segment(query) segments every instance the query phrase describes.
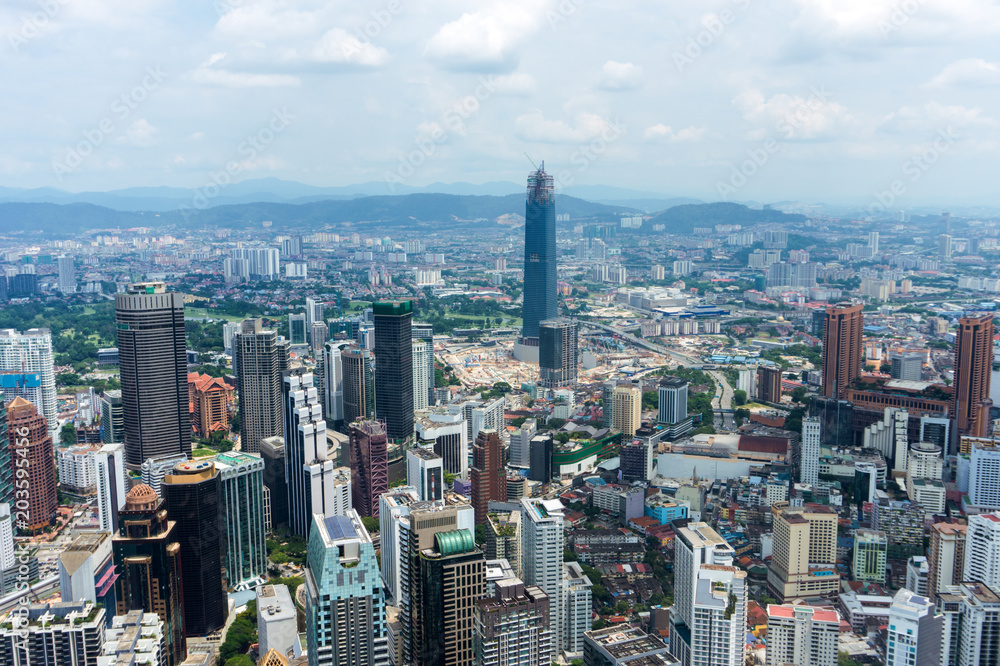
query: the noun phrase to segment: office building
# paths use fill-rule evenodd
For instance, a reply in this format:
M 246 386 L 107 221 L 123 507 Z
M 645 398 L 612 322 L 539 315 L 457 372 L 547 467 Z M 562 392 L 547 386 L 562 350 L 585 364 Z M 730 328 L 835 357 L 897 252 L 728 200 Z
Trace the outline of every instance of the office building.
M 522 540 L 521 552 L 524 583 L 539 587 L 550 598 L 550 625 L 554 633 L 554 655 L 563 649 L 565 613 L 563 609 L 564 599 L 562 592 L 563 581 L 564 523 L 564 508 L 560 500 L 547 500 L 535 498 L 521 498 L 521 520 Z
M 861 366 L 863 318 L 861 305 L 840 304 L 826 308 L 826 320 L 824 326 L 823 353 L 823 378 L 822 395 L 838 399 L 844 398 L 847 388 L 860 374 Z
M 922 372 L 923 356 L 916 354 L 905 354 L 901 355 L 893 356 L 890 361 L 890 374 L 893 379 L 912 381 L 920 381 L 922 377 Z
M 941 664 L 960 666 L 975 666 L 1000 663 L 1000 590 L 979 582 L 965 582 L 950 588 L 938 596 L 938 609 L 944 617 L 943 644 L 940 659 Z M 931 659 L 924 658 L 929 663 Z
M 375 407 L 377 418 L 384 421 L 388 439 L 394 442 L 411 440 L 414 433 L 414 403 L 412 337 L 411 325 L 413 309 L 411 300 L 378 302 L 373 305 L 373 316 L 375 328 Z
M 486 530 L 485 556 L 488 561 L 506 559 L 510 564 L 516 575 L 522 575 L 521 549 L 522 532 L 521 527 L 522 514 L 519 510 L 509 512 L 489 513 L 487 517 Z
M 534 435 L 530 441 L 530 464 L 528 478 L 533 481 L 537 481 L 544 484 L 551 482 L 553 473 L 553 464 L 554 442 L 551 433 Z
M 17 525 L 21 530 L 36 533 L 50 526 L 56 515 L 57 505 L 57 487 L 53 444 L 46 419 L 37 410 L 35 406 L 22 398 L 18 397 L 6 405 L 11 460 L 19 479 L 23 480 L 22 471 L 26 471 L 29 490 L 26 509 L 20 502 L 17 507 Z
M 803 605 L 779 605 L 769 604 L 767 608 L 767 657 L 766 666 L 781 666 L 785 664 L 794 664 L 816 666 L 832 666 L 837 663 L 839 630 L 840 617 L 836 610 L 829 608 L 819 608 Z
M 341 361 L 343 372 L 343 402 L 344 408 L 343 427 L 348 428 L 353 421 L 370 419 L 374 416 L 375 398 L 371 351 L 365 348 L 353 347 L 343 348 L 341 355 Z
M 162 481 L 165 476 L 170 473 L 176 465 L 187 461 L 188 457 L 183 454 L 170 454 L 172 455 L 159 456 L 150 458 L 143 462 L 141 469 L 141 482 L 151 487 L 158 495 L 162 495 Z
M 651 634 L 647 634 L 636 625 L 623 624 L 585 632 L 583 663 L 588 666 L 681 666 L 682 662 L 672 655 L 661 639 Z
M 540 338 L 540 322 L 558 317 L 556 229 L 553 177 L 545 172 L 543 166 L 528 176 L 525 221 L 524 278 L 524 301 L 522 337 L 532 339 Z
M 810 417 L 803 417 L 802 424 L 800 462 L 800 482 L 814 486 L 818 484 L 820 449 L 821 441 L 821 424 L 818 418 Z
M 125 439 L 125 460 L 129 470 L 138 471 L 146 459 L 156 456 L 191 453 L 191 426 L 188 401 L 187 364 L 183 294 L 168 291 L 162 282 L 132 284 L 125 293 L 115 294 L 116 321 Z
M 962 451 L 969 451 L 968 494 L 965 503 L 979 510 L 992 511 L 1000 510 L 1000 450 L 996 440 L 978 439 L 963 437 L 961 441 Z
M 780 404 L 781 400 L 781 367 L 760 365 L 757 371 L 757 390 L 756 399 L 762 402 Z
M 478 666 L 550 666 L 552 654 L 552 631 L 549 625 L 549 599 L 541 589 L 535 586 L 526 586 L 519 578 L 506 578 L 496 582 L 493 594 L 476 601 L 474 616 L 474 663 Z
M 886 572 L 888 543 L 885 533 L 879 531 L 861 528 L 856 531 L 854 540 L 853 559 L 853 572 L 854 580 L 875 582 L 881 585 L 886 582 Z
M 482 429 L 490 429 L 500 432 L 505 428 L 504 414 L 506 402 L 505 397 L 501 396 L 490 400 L 485 401 L 479 400 L 467 400 L 461 403 L 448 405 L 448 410 L 453 413 L 458 413 L 463 416 L 467 430 L 467 441 L 474 442 Z
M 927 515 L 944 514 L 946 507 L 946 491 L 943 481 L 942 447 L 930 442 L 916 442 L 910 445 L 907 457 L 906 488 L 908 498 L 922 507 Z
M 40 377 L 40 387 L 41 401 L 36 406 L 47 421 L 50 434 L 54 442 L 59 443 L 59 425 L 51 334 L 48 329 L 30 329 L 22 333 L 12 329 L 0 329 L 0 372 L 29 373 L 38 373 Z M 9 401 L 16 397 L 14 392 L 9 392 L 5 399 Z
M 735 551 L 719 534 L 705 523 L 695 522 L 678 529 L 675 544 L 675 602 L 670 613 L 670 650 L 684 665 L 699 665 L 742 666 L 743 660 L 747 610 L 747 573 L 734 566 Z
M 264 655 L 273 650 L 285 657 L 290 658 L 296 655 L 299 642 L 297 623 L 297 610 L 287 586 L 283 585 L 261 585 L 256 588 L 258 647 L 258 653 Z
M 385 609 L 378 564 L 371 538 L 357 513 L 351 509 L 346 516 L 314 516 L 309 535 L 305 581 L 307 650 L 309 666 L 352 666 L 356 664 L 368 664 L 372 666 L 389 666 L 389 652 Z
M 410 486 L 404 487 L 396 487 L 381 495 L 379 499 L 380 545 L 380 569 L 385 588 L 388 592 L 390 600 L 397 606 L 401 604 L 402 594 L 400 575 L 401 566 L 408 563 L 401 548 L 401 524 L 407 522 L 411 505 L 422 504 L 416 489 Z
M 620 463 L 620 468 L 622 475 L 622 480 L 627 483 L 635 481 L 647 481 L 652 479 L 654 475 L 654 453 L 657 446 L 648 440 L 635 439 L 621 444 Z
M 352 476 L 353 508 L 361 515 L 377 517 L 379 513 L 379 497 L 388 490 L 388 440 L 386 423 L 379 421 L 368 420 L 352 422 L 350 429 L 350 465 Z
M 14 567 L 16 563 L 14 535 L 15 527 L 10 503 L 0 503 L 0 572 L 6 571 Z
M 75 293 L 77 289 L 75 264 L 74 257 L 63 255 L 57 258 L 58 274 L 58 280 L 57 282 L 58 290 L 64 294 L 68 294 Z
M 118 513 L 124 507 L 127 490 L 127 482 L 124 461 L 124 447 L 122 443 L 116 444 L 106 444 L 97 451 L 94 460 L 97 490 L 99 524 L 101 532 L 118 533 Z
M 573 655 L 582 656 L 584 649 L 584 634 L 591 629 L 592 624 L 591 619 L 593 611 L 592 582 L 585 574 L 579 562 L 565 562 L 563 566 L 563 578 L 562 587 L 563 601 L 562 605 L 564 618 L 562 651 L 565 656 Z
M 307 344 L 308 339 L 306 317 L 305 313 L 292 313 L 288 315 L 288 341 L 291 346 L 302 346 Z
M 412 338 L 426 343 L 425 349 L 426 353 L 423 359 L 426 364 L 426 372 L 427 376 L 426 383 L 428 390 L 427 406 L 433 406 L 435 402 L 434 398 L 435 378 L 434 352 L 433 339 L 433 327 L 431 324 L 419 323 L 411 323 L 411 330 Z M 418 399 L 415 395 L 415 404 Z M 415 368 L 418 366 L 415 360 Z
M 628 383 L 620 383 L 614 389 L 612 396 L 612 427 L 622 432 L 625 437 L 632 437 L 641 425 L 642 401 L 642 391 L 639 386 Z
M 768 586 L 780 601 L 785 602 L 799 598 L 829 595 L 839 591 L 840 577 L 836 567 L 837 513 L 829 506 L 790 507 L 787 502 L 772 503 L 773 549 L 771 565 L 768 572 Z
M 112 610 L 105 610 L 105 616 L 111 624 L 106 628 L 105 639 L 100 656 L 97 661 L 97 666 L 115 666 L 129 664 L 168 664 L 168 657 L 166 627 L 155 613 L 146 613 L 136 610 L 123 615 L 112 617 Z
M 477 525 L 486 524 L 489 501 L 506 501 L 506 487 L 504 469 L 502 463 L 502 443 L 496 430 L 483 429 L 479 434 L 472 448 L 473 463 L 470 471 L 471 495 L 472 505 L 475 511 L 475 521 Z
M 984 437 L 988 434 L 992 402 L 990 398 L 990 388 L 993 359 L 993 313 L 960 317 L 956 334 L 954 364 L 954 390 L 952 408 L 955 415 L 955 437 L 965 436 Z
M 324 513 L 321 508 L 313 505 L 313 499 L 326 497 L 323 488 L 325 481 L 332 483 L 333 463 L 327 459 L 328 444 L 326 434 L 326 425 L 314 380 L 314 375 L 302 367 L 284 372 L 282 388 L 285 465 L 285 473 L 288 494 L 289 526 L 294 534 L 306 537 L 314 513 Z
M 265 527 L 268 532 L 288 523 L 288 489 L 285 465 L 285 446 L 283 436 L 265 438 L 261 441 L 260 450 L 260 455 L 264 464 L 263 475 L 263 482 L 265 489 L 265 501 L 268 506 L 268 511 L 265 517 Z
M 229 588 L 248 589 L 267 577 L 267 556 L 265 540 L 264 462 L 260 455 L 233 451 L 216 455 L 214 462 L 219 473 L 221 502 L 221 511 L 225 533 L 225 565 Z
M 521 426 L 510 435 L 509 456 L 509 465 L 514 467 L 525 468 L 530 466 L 530 441 L 537 431 L 537 420 L 530 418 L 524 421 Z
M 113 558 L 112 535 L 103 531 L 89 534 L 80 534 L 59 554 L 57 566 L 58 571 L 60 596 L 62 601 L 85 601 L 111 609 L 115 607 L 115 564 Z
M 225 541 L 222 524 L 220 475 L 214 463 L 209 461 L 192 461 L 177 464 L 172 472 L 164 477 L 162 485 L 167 516 L 175 523 L 174 536 L 179 544 L 182 567 L 181 573 L 185 636 L 206 636 L 223 628 L 228 614 L 228 607 L 223 575 Z
M 886 666 L 938 666 L 945 638 L 944 633 L 944 617 L 936 612 L 934 603 L 930 599 L 918 595 L 904 588 L 897 591 L 889 608 L 886 647 Z
M 431 343 L 416 339 L 411 342 L 412 347 L 413 391 L 414 410 L 428 409 L 429 405 L 430 389 L 434 386 L 429 381 L 427 370 L 428 364 L 433 364 L 433 348 Z
M 288 345 L 280 339 L 276 331 L 264 329 L 262 319 L 247 319 L 242 322 L 233 342 L 233 369 L 236 376 L 240 403 L 240 418 L 241 450 L 250 453 L 260 452 L 260 442 L 265 438 L 283 435 L 282 418 L 282 374 L 288 367 Z
M 0 624 L 0 662 L 7 666 L 85 666 L 96 665 L 104 644 L 106 625 L 106 610 L 88 602 L 65 602 L 32 604 L 16 611 L 22 618 L 15 627 L 15 610 L 3 618 Z
M 441 456 L 444 470 L 459 477 L 468 478 L 469 452 L 468 428 L 462 412 L 455 413 L 449 412 L 440 413 L 435 411 L 428 416 L 417 419 L 416 424 L 419 445 L 432 447 L 435 453 Z
M 688 412 L 687 406 L 688 390 L 688 382 L 680 378 L 669 377 L 660 381 L 658 389 L 659 400 L 658 405 L 658 415 L 657 422 L 665 424 L 673 424 L 682 422 L 687 418 Z
M 420 501 L 440 501 L 443 496 L 443 459 L 431 449 L 418 447 L 407 451 L 407 484 L 416 489 Z
M 132 486 L 128 493 L 125 506 L 121 513 L 118 533 L 111 540 L 118 577 L 116 581 L 116 615 L 123 615 L 134 610 L 156 614 L 164 624 L 167 643 L 168 665 L 173 666 L 179 665 L 186 655 L 184 611 L 181 595 L 181 548 L 178 542 L 177 521 L 168 517 L 165 504 L 147 484 Z
M 342 359 L 343 350 L 348 347 L 349 343 L 337 340 L 325 342 L 322 357 L 322 379 L 324 403 L 324 415 L 329 424 L 338 431 L 342 431 L 344 427 L 344 371 Z
M 465 528 L 451 531 L 440 531 L 434 534 L 432 547 L 421 550 L 413 562 L 418 569 L 418 584 L 411 587 L 412 605 L 418 610 L 420 622 L 411 626 L 414 664 L 418 666 L 471 666 L 474 662 L 474 612 L 478 601 L 485 596 L 485 559 L 481 550 L 476 547 L 473 532 Z
M 578 327 L 576 322 L 565 318 L 542 320 L 539 325 L 539 386 L 552 389 L 575 385 L 579 359 L 578 340 Z
M 984 583 L 992 587 L 1000 588 L 1000 512 L 969 516 L 966 534 L 962 580 Z
M 101 395 L 101 434 L 102 442 L 106 444 L 118 444 L 124 442 L 124 420 L 121 390 L 108 390 Z

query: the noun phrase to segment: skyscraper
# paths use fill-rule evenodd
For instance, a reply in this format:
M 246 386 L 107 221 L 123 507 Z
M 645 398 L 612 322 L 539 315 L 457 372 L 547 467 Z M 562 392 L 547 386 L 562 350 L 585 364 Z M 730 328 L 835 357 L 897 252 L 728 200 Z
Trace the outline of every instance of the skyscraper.
M 844 398 L 847 387 L 860 375 L 861 365 L 863 316 L 862 305 L 839 304 L 827 308 L 823 346 L 823 395 L 832 398 Z
M 579 356 L 578 347 L 578 328 L 576 322 L 565 318 L 543 320 L 539 325 L 539 364 L 540 374 L 539 385 L 546 388 L 559 388 L 575 384 L 577 377 L 577 369 Z
M 326 517 L 317 514 L 313 516 L 308 545 L 305 579 L 307 649 L 309 666 L 389 666 L 389 657 L 385 609 L 378 563 L 372 541 L 357 512 L 350 510 L 347 515 Z
M 816 608 L 805 605 L 779 605 L 769 604 L 767 608 L 768 621 L 767 628 L 768 643 L 767 648 L 767 666 L 780 666 L 784 664 L 793 664 L 834 666 L 837 662 L 840 617 L 836 610 L 828 608 Z
M 288 315 L 289 335 L 288 340 L 291 345 L 303 345 L 307 344 L 307 326 L 305 313 L 293 313 Z
M 858 529 L 854 540 L 853 573 L 855 581 L 872 581 L 882 585 L 886 580 L 886 572 L 888 541 L 885 533 L 880 531 L 867 529 Z
M 413 323 L 411 329 L 412 335 L 414 340 L 421 340 L 428 344 L 427 350 L 429 355 L 425 358 L 427 365 L 426 369 L 427 375 L 428 397 L 428 404 L 433 406 L 434 402 L 433 396 L 435 385 L 434 351 L 433 342 L 433 325 L 424 323 Z
M 415 488 L 421 501 L 440 501 L 443 496 L 443 459 L 431 449 L 422 447 L 416 447 L 408 450 L 406 454 L 407 478 L 407 484 L 411 487 Z
M 812 417 L 804 417 L 802 421 L 800 467 L 800 482 L 815 486 L 818 482 L 820 447 L 821 441 L 821 424 L 818 418 Z
M 191 456 L 191 425 L 188 407 L 187 365 L 183 294 L 168 291 L 162 282 L 132 284 L 125 293 L 116 295 L 115 306 L 125 437 L 125 458 L 129 470 L 139 470 L 146 458 L 177 453 Z
M 895 595 L 889 609 L 889 624 L 886 642 L 886 666 L 936 666 L 941 663 L 940 658 L 945 638 L 943 630 L 944 626 L 944 617 L 936 612 L 934 603 L 926 597 L 922 597 L 905 588 L 899 590 Z
M 74 262 L 74 257 L 63 255 L 58 257 L 57 261 L 58 265 L 58 285 L 59 291 L 65 294 L 71 293 L 75 293 L 77 289 L 76 278 L 76 274 Z
M 688 382 L 680 378 L 669 377 L 660 381 L 658 389 L 658 423 L 673 424 L 682 422 L 687 418 L 688 412 L 687 406 L 688 390 Z
M 627 437 L 631 437 L 641 426 L 642 392 L 640 387 L 629 383 L 620 383 L 614 390 L 612 394 L 612 427 L 620 431 Z
M 288 489 L 285 465 L 285 447 L 283 435 L 262 439 L 260 450 L 260 454 L 264 463 L 263 480 L 266 493 L 266 499 L 269 506 L 269 515 L 265 518 L 267 530 L 275 529 L 280 525 L 288 525 Z
M 966 537 L 962 580 L 980 582 L 1000 589 L 1000 512 L 969 516 Z
M 342 350 L 341 355 L 341 360 L 343 372 L 343 428 L 348 428 L 353 421 L 369 419 L 374 416 L 375 393 L 370 350 L 356 347 L 349 347 Z
M 124 446 L 120 443 L 103 445 L 95 457 L 98 498 L 98 509 L 100 530 L 114 534 L 118 532 L 118 517 L 120 510 L 124 507 L 126 498 L 126 475 L 124 463 Z
M 267 558 L 266 547 L 264 487 L 263 483 L 264 463 L 259 454 L 253 454 L 234 451 L 218 455 L 213 461 L 219 471 L 220 487 L 220 510 L 223 518 L 225 545 L 225 565 L 229 588 L 245 589 L 266 578 Z
M 781 367 L 760 365 L 757 371 L 757 399 L 763 402 L 780 403 L 781 399 Z
M 499 435 L 496 430 L 484 429 L 479 434 L 472 449 L 473 461 L 470 471 L 471 497 L 473 507 L 475 511 L 475 521 L 477 525 L 486 524 L 489 501 L 506 501 L 506 487 L 502 459 L 502 446 Z
M 350 464 L 352 476 L 353 505 L 360 515 L 377 517 L 379 512 L 379 497 L 388 490 L 388 445 L 386 424 L 380 421 L 366 420 L 353 422 L 350 429 Z
M 414 410 L 427 409 L 429 405 L 429 389 L 427 368 L 429 363 L 432 364 L 432 347 L 430 343 L 415 338 L 412 342 L 413 394 Z
M 525 221 L 523 316 L 522 334 L 524 338 L 537 339 L 540 333 L 540 322 L 558 317 L 557 290 L 557 265 L 555 209 L 553 177 L 544 172 L 544 164 L 528 176 Z
M 325 489 L 332 493 L 333 476 L 335 464 L 327 458 L 328 446 L 326 434 L 326 426 L 314 381 L 314 375 L 302 367 L 284 372 L 282 394 L 283 410 L 285 473 L 288 490 L 289 526 L 295 534 L 306 537 L 314 512 L 332 516 L 333 506 L 326 507 L 314 505 L 314 501 L 323 500 L 328 494 Z
M 387 437 L 394 442 L 412 439 L 414 431 L 414 403 L 412 341 L 411 321 L 413 312 L 412 300 L 380 302 L 372 304 L 375 329 L 375 408 L 377 417 L 385 422 Z
M 222 533 L 221 490 L 219 472 L 212 461 L 191 461 L 176 465 L 172 474 L 165 476 L 162 484 L 167 514 L 176 524 L 173 533 L 180 547 L 182 592 L 183 611 L 185 636 L 204 636 L 223 628 L 228 614 L 227 598 L 223 575 L 225 543 Z
M 0 329 L 0 372 L 39 373 L 41 381 L 40 391 L 41 399 L 36 406 L 48 422 L 48 428 L 54 442 L 59 442 L 59 422 L 51 334 L 48 329 L 30 329 L 22 333 L 12 329 Z M 7 400 L 11 400 L 14 396 L 8 393 Z
M 288 367 L 288 344 L 278 338 L 278 331 L 266 330 L 262 319 L 243 319 L 233 341 L 233 371 L 236 375 L 236 384 L 240 399 L 240 449 L 249 453 L 258 453 L 262 439 L 284 434 L 281 423 L 281 375 Z
M 324 344 L 323 361 L 324 409 L 324 416 L 334 429 L 340 431 L 344 426 L 345 413 L 344 398 L 344 369 L 342 361 L 342 351 L 350 345 L 343 341 L 329 341 Z
M 108 390 L 103 393 L 101 397 L 101 432 L 102 442 L 106 444 L 124 443 L 124 421 L 121 390 Z
M 562 587 L 563 583 L 564 521 L 564 508 L 560 500 L 547 500 L 535 498 L 521 498 L 522 512 L 522 564 L 525 583 L 539 587 L 549 598 L 550 619 L 549 624 L 554 633 L 553 650 L 551 661 L 563 647 L 564 620 Z
M 5 400 L 7 396 L 0 390 L 0 505 L 8 505 L 7 517 L 9 525 L 9 505 L 13 503 L 15 498 L 14 489 L 14 466 L 12 462 L 10 439 Z M 0 570 L 7 568 L 12 565 L 0 566 Z
M 955 414 L 954 443 L 963 435 L 985 437 L 988 433 L 990 406 L 990 384 L 993 359 L 993 313 L 966 316 L 959 319 L 955 345 L 953 410 Z M 952 444 L 952 452 L 956 450 Z
M 507 578 L 496 582 L 493 595 L 484 597 L 476 602 L 474 632 L 474 655 L 476 666 L 549 666 L 553 639 L 550 621 L 549 598 L 538 586 L 526 586 L 519 578 Z
M 418 492 L 413 486 L 396 487 L 380 496 L 379 500 L 380 508 L 379 514 L 380 528 L 380 567 L 381 575 L 390 598 L 395 606 L 400 606 L 402 601 L 402 587 L 400 577 L 400 572 L 408 556 L 402 551 L 401 522 L 410 514 L 410 507 L 421 502 Z
M 156 613 L 164 624 L 169 666 L 178 666 L 186 655 L 185 627 L 181 591 L 181 548 L 177 541 L 176 520 L 168 517 L 164 503 L 148 485 L 140 484 L 129 490 L 121 517 L 118 533 L 113 537 L 112 544 L 118 576 L 116 583 L 117 616 L 135 610 Z
M 21 472 L 26 472 L 28 481 L 27 508 L 22 508 L 23 497 L 19 494 L 16 514 L 18 527 L 24 531 L 36 532 L 47 528 L 55 518 L 57 507 L 57 490 L 53 444 L 46 420 L 30 402 L 18 396 L 7 405 L 11 457 L 17 480 L 24 481 Z
M 768 586 L 783 603 L 796 598 L 831 594 L 840 589 L 840 578 L 836 568 L 837 522 L 837 513 L 828 506 L 811 505 L 807 508 L 789 506 L 787 502 L 777 502 L 772 504 L 774 546 L 772 560 L 768 573 Z

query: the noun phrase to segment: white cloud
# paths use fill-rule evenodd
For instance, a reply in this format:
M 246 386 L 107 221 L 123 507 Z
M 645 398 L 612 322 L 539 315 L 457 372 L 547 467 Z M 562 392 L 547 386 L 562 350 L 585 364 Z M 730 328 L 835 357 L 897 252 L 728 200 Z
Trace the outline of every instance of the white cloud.
M 822 86 L 813 86 L 808 94 L 792 95 L 781 93 L 768 98 L 762 91 L 754 89 L 746 90 L 732 101 L 748 122 L 755 126 L 750 137 L 758 140 L 763 134 L 778 131 L 783 139 L 832 139 L 838 137 L 837 131 L 855 123 L 855 119 L 844 106 L 834 101 L 832 94 Z
M 311 60 L 322 63 L 352 64 L 367 67 L 376 67 L 386 64 L 390 58 L 386 49 L 375 46 L 369 41 L 362 42 L 358 37 L 348 34 L 344 29 L 336 28 L 325 33 L 315 48 L 310 52 Z
M 522 72 L 518 72 L 507 75 L 496 76 L 493 80 L 497 94 L 516 96 L 529 96 L 533 94 L 537 91 L 537 83 L 534 77 L 527 73 Z
M 143 148 L 151 146 L 154 142 L 155 135 L 160 131 L 153 126 L 145 119 L 138 119 L 129 126 L 121 140 L 128 145 Z
M 600 136 L 610 128 L 611 124 L 596 114 L 584 113 L 577 116 L 573 125 L 560 120 L 547 120 L 541 110 L 536 110 L 520 116 L 515 120 L 515 133 L 521 140 L 545 143 L 583 143 Z
M 507 0 L 493 2 L 487 7 L 474 12 L 464 14 L 458 19 L 445 24 L 429 40 L 425 52 L 428 57 L 447 69 L 494 72 L 512 70 L 518 63 L 517 47 L 542 26 L 548 0 Z
M 696 142 L 701 140 L 705 135 L 707 130 L 706 126 L 698 127 L 691 126 L 676 132 L 669 126 L 659 123 L 646 128 L 642 137 L 647 141 L 665 141 L 673 143 L 684 142 Z
M 885 116 L 878 125 L 878 130 L 887 133 L 897 133 L 916 134 L 918 139 L 923 139 L 923 134 L 954 128 L 978 129 L 996 127 L 996 121 L 985 115 L 980 107 L 967 107 L 959 105 L 944 105 L 936 101 L 919 106 L 904 106 Z
M 243 72 L 214 67 L 226 59 L 227 55 L 223 53 L 215 53 L 191 73 L 191 80 L 197 83 L 231 88 L 268 87 L 299 86 L 301 82 L 298 76 L 285 74 L 270 74 Z
M 966 86 L 971 87 L 977 87 L 996 86 L 1000 81 L 1000 63 L 986 61 L 980 58 L 969 58 L 956 61 L 948 65 L 935 77 L 925 84 L 926 87 L 935 88 Z
M 603 66 L 599 87 L 605 90 L 616 91 L 630 90 L 641 87 L 644 81 L 643 69 L 630 62 L 625 63 L 609 60 Z

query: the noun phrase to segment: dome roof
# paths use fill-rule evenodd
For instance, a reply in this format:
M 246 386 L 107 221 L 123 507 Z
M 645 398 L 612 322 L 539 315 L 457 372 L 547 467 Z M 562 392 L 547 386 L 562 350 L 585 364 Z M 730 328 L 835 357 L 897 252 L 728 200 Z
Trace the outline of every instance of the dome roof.
M 155 506 L 159 499 L 155 491 L 148 484 L 139 484 L 130 489 L 126 496 L 126 509 L 133 509 L 150 508 Z

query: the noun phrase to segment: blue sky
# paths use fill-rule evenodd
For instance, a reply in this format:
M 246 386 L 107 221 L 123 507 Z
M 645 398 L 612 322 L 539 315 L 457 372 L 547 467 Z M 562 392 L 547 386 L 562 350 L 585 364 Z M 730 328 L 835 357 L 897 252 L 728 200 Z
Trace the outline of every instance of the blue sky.
M 0 186 L 59 187 L 74 191 L 157 185 L 200 187 L 213 178 L 275 177 L 326 186 L 385 180 L 419 186 L 434 182 L 523 181 L 532 160 L 544 160 L 561 184 L 604 184 L 682 196 L 765 200 L 864 201 L 901 179 L 906 185 L 901 203 L 995 202 L 1000 84 L 1000 3 L 981 0 L 719 0 L 702 2 L 627 0 L 386 1 L 228 0 L 6 0 L 0 7 L 0 55 L 5 103 L 0 106 Z

